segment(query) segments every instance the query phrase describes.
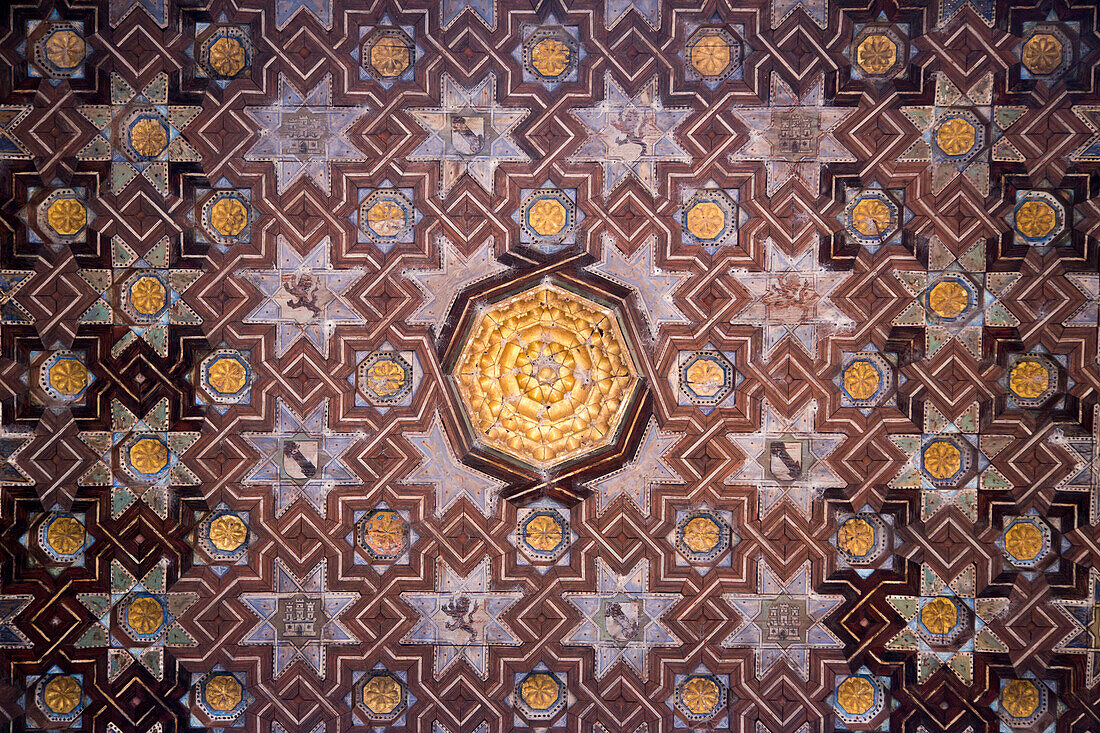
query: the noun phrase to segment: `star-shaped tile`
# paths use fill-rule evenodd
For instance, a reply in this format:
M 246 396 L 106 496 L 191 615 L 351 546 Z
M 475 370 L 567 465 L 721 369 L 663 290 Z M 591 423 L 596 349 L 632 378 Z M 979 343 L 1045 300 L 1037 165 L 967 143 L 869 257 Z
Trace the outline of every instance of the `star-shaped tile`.
M 751 298 L 731 320 L 732 325 L 749 325 L 763 328 L 764 333 L 763 358 L 768 359 L 775 346 L 788 336 L 814 359 L 818 353 L 818 343 L 832 335 L 849 330 L 856 324 L 838 308 L 831 296 L 848 277 L 848 273 L 828 270 L 818 263 L 818 247 L 810 247 L 799 255 L 788 255 L 769 238 L 766 243 L 767 248 L 766 269 L 756 273 L 737 268 L 732 271 L 740 285 L 748 291 Z
M 183 299 L 183 295 L 202 274 L 202 270 L 173 267 L 169 266 L 169 240 L 165 236 L 144 255 L 140 256 L 120 238 L 112 240 L 112 269 L 83 269 L 78 273 L 98 297 L 79 319 L 80 324 L 101 324 L 123 327 L 121 336 L 113 344 L 111 354 L 116 358 L 133 343 L 139 340 L 146 342 L 162 358 L 168 357 L 168 339 L 171 326 L 198 326 L 203 320 Z
M 441 166 L 439 197 L 444 199 L 463 174 L 469 174 L 486 192 L 494 193 L 494 177 L 499 164 L 512 162 L 527 163 L 531 158 L 521 150 L 513 135 L 516 128 L 529 112 L 527 108 L 501 106 L 495 98 L 496 78 L 492 72 L 471 88 L 463 87 L 444 71 L 440 106 L 435 108 L 414 108 L 407 110 L 429 135 L 407 158 L 411 161 L 438 161 Z
M 796 175 L 813 194 L 820 190 L 822 167 L 828 163 L 853 162 L 857 159 L 834 134 L 841 123 L 856 112 L 856 108 L 837 108 L 825 106 L 824 97 L 824 77 L 819 78 L 809 92 L 800 97 L 773 71 L 768 107 L 735 108 L 730 111 L 747 130 L 748 139 L 729 159 L 736 164 L 742 161 L 764 161 L 766 174 L 766 195 L 771 196 Z
M 1011 489 L 1012 485 L 989 461 L 1005 444 L 982 439 L 979 433 L 979 406 L 974 402 L 951 421 L 933 405 L 925 403 L 922 434 L 892 434 L 888 439 L 907 456 L 907 462 L 889 484 L 890 488 L 908 489 L 919 488 L 921 492 L 921 518 L 926 521 L 941 510 L 953 505 L 972 521 L 977 521 L 978 494 L 981 489 L 1002 490 Z
M 353 307 L 348 296 L 349 289 L 365 274 L 362 269 L 334 268 L 330 262 L 331 242 L 327 236 L 303 257 L 284 236 L 279 235 L 277 261 L 274 268 L 244 270 L 238 274 L 254 285 L 260 292 L 263 300 L 244 319 L 245 323 L 272 324 L 276 326 L 275 358 L 282 357 L 297 341 L 304 338 L 327 360 L 329 343 L 338 325 L 363 325 L 365 320 Z
M 1022 162 L 1024 157 L 1004 134 L 1027 110 L 1022 106 L 993 106 L 993 73 L 986 74 L 965 91 L 961 90 L 941 72 L 937 72 L 934 105 L 902 107 L 901 111 L 917 129 L 920 137 L 898 158 L 898 162 L 928 162 L 932 169 L 932 193 L 939 193 L 958 176 L 964 175 L 982 195 L 990 195 L 990 162 Z
M 721 643 L 724 648 L 752 648 L 755 656 L 757 679 L 763 678 L 776 662 L 784 661 L 804 679 L 808 679 L 811 650 L 840 650 L 844 646 L 824 622 L 844 600 L 841 595 L 822 595 L 813 591 L 810 580 L 810 562 L 805 562 L 787 581 L 780 577 L 762 558 L 758 562 L 758 589 L 756 594 L 727 593 L 722 596 L 736 611 L 740 625 Z
M 328 589 L 327 558 L 323 559 L 303 577 L 299 577 L 289 570 L 280 558 L 275 558 L 275 578 L 272 592 L 240 594 L 240 601 L 260 620 L 241 640 L 242 645 L 261 645 L 273 647 L 273 678 L 277 680 L 296 661 L 301 660 L 304 666 L 322 679 L 326 677 L 326 659 L 329 646 L 351 645 L 359 642 L 342 622 L 340 617 L 361 597 L 359 592 L 339 592 Z
M 658 647 L 679 647 L 681 642 L 662 621 L 661 617 L 674 605 L 684 598 L 681 594 L 656 593 L 649 590 L 649 561 L 644 559 L 623 575 L 615 574 L 602 559 L 596 557 L 597 587 L 595 593 L 566 593 L 562 596 L 580 612 L 582 620 L 562 642 L 568 646 L 581 646 L 595 648 L 595 677 L 602 680 L 615 662 L 620 661 L 636 672 L 643 681 L 648 680 L 650 651 Z
M 117 517 L 139 499 L 164 519 L 168 517 L 169 490 L 174 487 L 197 486 L 201 481 L 182 461 L 181 456 L 199 439 L 200 433 L 174 431 L 170 429 L 168 398 L 162 398 L 140 419 L 116 399 L 111 404 L 112 431 L 95 431 L 79 432 L 79 438 L 97 455 L 97 460 L 78 480 L 78 486 L 111 486 L 111 517 Z
M 844 434 L 816 432 L 814 425 L 818 404 L 813 400 L 790 418 L 780 416 L 765 399 L 762 404 L 762 427 L 754 433 L 727 433 L 727 437 L 746 458 L 738 471 L 727 478 L 726 485 L 751 485 L 757 488 L 760 517 L 766 517 L 779 502 L 785 501 L 796 507 L 808 520 L 813 502 L 828 488 L 844 487 L 845 483 L 828 464 L 828 458 L 844 440 Z
M 421 292 L 424 300 L 406 320 L 411 324 L 429 325 L 435 329 L 437 336 L 458 294 L 470 286 L 509 269 L 496 260 L 493 253 L 493 238 L 488 238 L 468 256 L 463 256 L 456 246 L 444 237 L 438 237 L 437 244 L 440 254 L 440 267 L 436 269 L 408 270 L 404 275 L 412 280 Z
M 485 517 L 491 517 L 498 500 L 498 492 L 505 487 L 506 483 L 464 465 L 457 458 L 446 437 L 441 417 L 436 411 L 428 430 L 422 433 L 404 433 L 406 437 L 422 456 L 422 463 L 400 482 L 404 484 L 426 484 L 434 487 L 435 505 L 435 515 L 440 518 L 462 497 L 467 498 Z
M 957 341 L 976 359 L 983 359 L 985 327 L 1004 329 L 1019 326 L 1021 321 L 1004 305 L 1003 297 L 1011 291 L 1021 276 L 1017 272 L 986 272 L 985 243 L 976 244 L 956 258 L 937 238 L 929 244 L 929 262 L 927 271 L 895 270 L 894 274 L 914 300 L 893 321 L 894 326 L 924 328 L 926 357 L 931 357 L 951 341 Z
M 679 273 L 666 270 L 657 265 L 655 257 L 656 236 L 646 240 L 631 257 L 626 256 L 611 237 L 604 237 L 601 260 L 592 264 L 587 268 L 633 290 L 637 297 L 637 303 L 645 316 L 652 338 L 656 339 L 661 323 L 691 323 L 675 303 L 673 296 L 682 284 L 692 276 L 690 272 Z
M 673 484 L 682 481 L 679 475 L 668 462 L 667 456 L 675 444 L 683 437 L 683 433 L 660 431 L 655 418 L 651 418 L 641 442 L 633 459 L 617 470 L 593 482 L 592 489 L 599 496 L 598 505 L 600 513 L 618 496 L 624 496 L 640 509 L 643 515 L 648 516 L 650 511 L 650 495 L 652 486 L 659 484 Z
M 921 567 L 920 595 L 889 595 L 885 599 L 906 624 L 886 645 L 887 650 L 917 652 L 917 682 L 922 685 L 940 666 L 946 666 L 967 686 L 973 683 L 975 653 L 1006 653 L 1008 648 L 989 624 L 1006 611 L 1009 603 L 1008 598 L 980 598 L 977 593 L 974 564 L 970 565 L 951 580 L 945 580 L 925 563 Z
M 332 76 L 328 73 L 306 93 L 299 91 L 283 73 L 279 73 L 279 98 L 267 106 L 249 106 L 244 110 L 258 126 L 260 135 L 244 156 L 245 160 L 273 162 L 275 166 L 278 192 L 282 193 L 300 178 L 307 177 L 327 196 L 331 193 L 331 163 L 365 162 L 368 158 L 350 142 L 348 131 L 369 109 L 365 107 L 342 107 L 332 105 Z
M 195 593 L 169 592 L 167 587 L 168 559 L 162 559 L 139 580 L 117 560 L 111 560 L 110 594 L 90 593 L 77 594 L 79 600 L 92 614 L 96 620 L 77 642 L 79 648 L 107 647 L 108 679 L 114 680 L 136 661 L 158 680 L 164 679 L 166 648 L 195 646 L 197 642 L 183 627 L 178 620 L 197 600 Z
M 201 106 L 169 105 L 168 75 L 162 71 L 138 94 L 119 74 L 111 72 L 111 105 L 80 105 L 76 108 L 99 132 L 76 156 L 79 161 L 111 161 L 111 192 L 118 194 L 140 175 L 163 196 L 169 195 L 168 179 L 170 164 L 178 162 L 200 162 L 202 158 L 182 133 L 201 111 Z
M 570 162 L 599 163 L 603 171 L 603 193 L 605 197 L 628 177 L 635 177 L 652 195 L 657 196 L 657 162 L 690 163 L 691 157 L 676 139 L 677 130 L 692 113 L 689 107 L 665 107 L 660 98 L 657 77 L 653 78 L 632 98 L 609 75 L 605 79 L 604 99 L 593 106 L 574 108 L 569 111 L 584 126 L 587 138 L 570 158 Z
M 307 502 L 324 518 L 328 494 L 337 486 L 359 484 L 360 480 L 345 463 L 344 456 L 361 435 L 354 433 L 337 432 L 328 427 L 328 399 L 324 400 L 303 417 L 278 397 L 276 423 L 271 433 L 244 432 L 243 437 L 261 456 L 243 480 L 244 484 L 270 484 L 276 494 L 276 516 L 280 516 L 300 497 Z
M 428 644 L 434 648 L 434 673 L 437 679 L 453 664 L 463 658 L 484 680 L 488 674 L 489 650 L 490 646 L 517 646 L 521 643 L 501 617 L 524 596 L 521 591 L 503 591 L 490 589 L 490 559 L 486 558 L 465 576 L 459 576 L 441 558 L 436 565 L 436 590 L 432 592 L 405 592 L 400 595 L 417 613 L 417 624 L 400 641 L 404 644 Z

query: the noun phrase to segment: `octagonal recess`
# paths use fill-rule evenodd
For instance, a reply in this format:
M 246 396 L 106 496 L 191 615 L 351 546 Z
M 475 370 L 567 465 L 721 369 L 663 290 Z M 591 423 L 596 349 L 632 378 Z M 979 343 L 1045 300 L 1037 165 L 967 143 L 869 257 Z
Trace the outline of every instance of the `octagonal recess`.
M 494 293 L 466 308 L 465 328 L 455 334 L 451 364 L 445 364 L 473 450 L 494 465 L 503 461 L 523 475 L 545 476 L 586 463 L 613 450 L 627 426 L 636 422 L 636 408 L 645 386 L 639 359 L 617 304 L 581 283 L 546 277 Z

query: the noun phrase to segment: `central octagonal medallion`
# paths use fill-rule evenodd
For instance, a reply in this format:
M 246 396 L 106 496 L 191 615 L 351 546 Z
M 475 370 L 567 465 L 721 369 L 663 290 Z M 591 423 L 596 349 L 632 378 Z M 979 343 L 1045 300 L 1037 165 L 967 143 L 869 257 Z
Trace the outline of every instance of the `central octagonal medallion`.
M 449 369 L 475 448 L 545 475 L 567 465 L 572 466 L 616 443 L 643 386 L 642 374 L 616 306 L 596 293 L 587 293 L 575 282 L 565 283 L 546 278 L 519 289 L 512 289 L 477 305 L 469 321 L 457 358 Z

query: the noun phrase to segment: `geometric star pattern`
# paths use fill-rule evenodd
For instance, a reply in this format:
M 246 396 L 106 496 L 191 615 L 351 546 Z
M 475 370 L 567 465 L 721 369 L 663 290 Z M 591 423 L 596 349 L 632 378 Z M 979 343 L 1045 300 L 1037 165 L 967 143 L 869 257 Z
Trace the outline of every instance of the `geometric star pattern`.
M 650 193 L 657 190 L 657 162 L 685 162 L 690 157 L 676 140 L 676 132 L 690 113 L 684 108 L 668 108 L 661 104 L 656 77 L 650 81 L 633 98 L 609 77 L 604 93 L 604 100 L 594 107 L 573 109 L 572 114 L 584 125 L 588 138 L 570 160 L 580 162 L 598 162 L 603 170 L 603 190 L 605 195 L 611 192 L 627 177 L 636 178 Z
M 307 93 L 301 94 L 289 79 L 280 73 L 279 82 L 280 94 L 277 103 L 263 107 L 248 107 L 245 111 L 260 129 L 260 137 L 245 155 L 245 160 L 274 162 L 279 192 L 284 191 L 302 177 L 310 178 L 324 193 L 330 190 L 332 164 L 365 160 L 349 140 L 348 131 L 367 110 L 363 108 L 332 106 L 332 78 L 327 75 Z
M 824 80 L 820 78 L 807 94 L 799 96 L 778 75 L 773 73 L 768 106 L 754 109 L 736 109 L 731 112 L 748 131 L 749 137 L 745 145 L 733 154 L 733 160 L 765 161 L 767 193 L 772 194 L 795 177 L 812 190 L 817 188 L 822 166 L 830 162 L 852 162 L 854 157 L 833 133 L 847 118 L 855 113 L 854 109 L 836 109 L 824 105 Z
M 402 594 L 402 598 L 416 613 L 416 624 L 401 640 L 401 644 L 426 644 L 434 649 L 434 672 L 437 679 L 457 660 L 465 660 L 483 680 L 487 676 L 491 646 L 515 646 L 519 641 L 503 616 L 524 595 L 517 591 L 499 591 L 491 588 L 490 564 L 487 558 L 466 575 L 459 575 L 442 561 L 438 564 L 436 589 L 431 592 L 411 592 Z
M 276 401 L 276 423 L 271 433 L 246 433 L 242 436 L 259 455 L 258 460 L 242 481 L 247 484 L 260 484 L 268 486 L 275 499 L 275 512 L 280 515 L 299 498 L 306 500 L 321 516 L 325 516 L 327 495 L 338 485 L 356 484 L 357 480 L 345 461 L 345 455 L 358 438 L 358 434 L 333 431 L 328 425 L 329 412 L 327 403 L 320 404 L 302 417 L 282 399 Z
M 817 406 L 811 402 L 804 410 L 788 419 L 779 416 L 771 405 L 765 401 L 763 408 L 763 420 L 759 431 L 745 434 L 729 433 L 726 438 L 746 457 L 739 470 L 727 479 L 728 484 L 752 484 L 757 487 L 760 516 L 767 516 L 778 502 L 785 501 L 809 518 L 813 502 L 826 490 L 838 486 L 843 481 L 830 466 L 828 458 L 842 442 L 844 436 L 815 431 L 813 424 Z
M 327 650 L 331 646 L 355 644 L 356 640 L 341 622 L 340 617 L 361 595 L 357 592 L 334 592 L 328 589 L 326 560 L 321 562 L 300 579 L 277 558 L 275 562 L 276 584 L 272 591 L 242 594 L 241 600 L 259 620 L 240 643 L 272 646 L 273 676 L 277 679 L 295 662 L 301 660 L 306 667 L 320 676 L 325 675 Z
M 840 649 L 841 643 L 825 622 L 843 600 L 842 596 L 817 594 L 811 590 L 808 565 L 803 565 L 788 581 L 782 579 L 762 560 L 758 566 L 758 594 L 729 594 L 725 597 L 736 611 L 740 620 L 739 626 L 722 643 L 723 647 L 731 648 L 745 646 L 753 648 L 756 661 L 756 676 L 763 678 L 774 664 L 782 660 L 804 678 L 808 677 L 812 650 Z
M 812 357 L 817 355 L 817 344 L 823 335 L 852 328 L 852 322 L 831 299 L 830 295 L 843 283 L 846 274 L 831 272 L 817 263 L 817 251 L 812 249 L 793 259 L 772 243 L 768 248 L 767 268 L 760 272 L 737 272 L 737 280 L 750 294 L 745 307 L 731 322 L 735 325 L 744 324 L 762 327 L 764 340 L 764 353 L 770 355 L 775 345 L 784 337 L 790 336 Z
M 346 295 L 360 276 L 359 272 L 333 268 L 330 262 L 330 242 L 323 240 L 303 258 L 285 238 L 280 238 L 276 267 L 269 270 L 246 270 L 240 273 L 262 293 L 263 299 L 245 319 L 245 323 L 272 324 L 276 326 L 276 354 L 281 356 L 303 338 L 313 345 L 323 356 L 327 355 L 331 335 L 339 325 L 363 322 Z
M 321 0 L 9 2 L 0 20 L 0 651 L 0 719 L 26 731 L 331 733 L 370 730 L 463 732 L 850 731 L 1092 732 L 1100 700 L 1100 373 L 1100 35 L 1092 3 L 971 0 L 854 3 L 824 0 L 443 0 L 431 2 Z
M 601 559 L 597 559 L 598 580 L 595 594 L 571 593 L 563 597 L 583 615 L 581 623 L 563 642 L 568 645 L 591 645 L 596 651 L 595 676 L 600 679 L 606 675 L 614 663 L 621 660 L 625 665 L 634 670 L 643 681 L 648 679 L 649 651 L 655 647 L 673 647 L 681 644 L 660 618 L 681 598 L 676 594 L 653 593 L 649 589 L 649 566 L 647 561 L 643 561 L 623 575 L 614 574 Z
M 530 159 L 521 149 L 514 138 L 514 129 L 523 121 L 529 110 L 522 108 L 511 109 L 500 105 L 495 97 L 496 77 L 491 73 L 480 83 L 471 88 L 464 87 L 445 73 L 442 79 L 441 106 L 436 108 L 416 108 L 408 111 L 428 135 L 408 160 L 439 161 L 439 196 L 444 199 L 463 174 L 468 174 L 488 193 L 495 191 L 494 177 L 500 163 L 523 163 Z

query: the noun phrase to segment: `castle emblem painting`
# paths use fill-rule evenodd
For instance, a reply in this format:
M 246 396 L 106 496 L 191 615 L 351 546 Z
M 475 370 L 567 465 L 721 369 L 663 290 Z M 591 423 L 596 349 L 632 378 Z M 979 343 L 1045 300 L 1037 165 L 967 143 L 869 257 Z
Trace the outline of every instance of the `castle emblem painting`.
M 1097 733 L 1100 729 L 1100 7 L 1095 0 L 0 0 L 0 731 L 109 733 L 842 733 Z

